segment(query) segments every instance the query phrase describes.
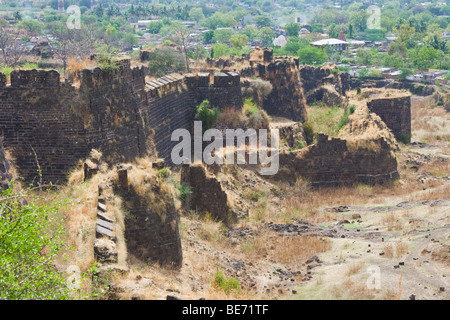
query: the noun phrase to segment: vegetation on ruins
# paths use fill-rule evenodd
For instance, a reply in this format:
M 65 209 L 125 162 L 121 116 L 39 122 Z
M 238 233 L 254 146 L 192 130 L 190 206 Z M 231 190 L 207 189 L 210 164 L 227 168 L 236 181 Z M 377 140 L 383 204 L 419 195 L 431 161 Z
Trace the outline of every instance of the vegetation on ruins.
M 196 107 L 196 114 L 195 118 L 201 120 L 202 122 L 203 131 L 205 131 L 211 128 L 214 122 L 216 122 L 219 116 L 219 109 L 216 107 L 214 108 L 210 106 L 210 102 L 208 100 L 204 100 L 200 105 Z

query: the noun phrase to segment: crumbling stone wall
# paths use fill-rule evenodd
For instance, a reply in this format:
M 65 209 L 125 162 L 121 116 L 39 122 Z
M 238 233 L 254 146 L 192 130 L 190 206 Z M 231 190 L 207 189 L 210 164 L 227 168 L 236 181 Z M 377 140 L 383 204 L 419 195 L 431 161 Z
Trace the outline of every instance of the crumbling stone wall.
M 154 176 L 145 177 L 142 183 L 150 186 L 147 192 L 152 192 L 154 198 L 164 198 L 164 208 L 163 212 L 157 212 L 152 208 L 154 207 L 147 197 L 140 194 L 135 190 L 136 186 L 132 184 L 128 184 L 127 170 L 122 168 L 119 172 L 119 182 L 115 187 L 115 192 L 121 196 L 124 202 L 123 208 L 126 212 L 125 217 L 125 237 L 129 261 L 133 262 L 137 260 L 145 262 L 157 262 L 163 265 L 168 265 L 177 268 L 181 266 L 183 257 L 179 229 L 179 216 L 174 204 L 173 198 L 168 196 L 162 188 L 161 181 Z
M 138 111 L 139 102 L 133 87 L 133 76 L 128 61 L 123 61 L 118 70 L 106 73 L 98 68 L 82 71 L 79 89 L 67 83 L 60 82 L 57 71 L 12 71 L 11 76 L 11 85 L 0 87 L 0 133 L 4 138 L 4 145 L 13 149 L 20 175 L 29 181 L 40 179 L 37 168 L 41 168 L 44 181 L 64 181 L 69 170 L 81 159 L 86 158 L 91 149 L 100 149 L 108 162 L 129 160 L 142 154 L 145 149 L 145 132 Z
M 286 117 L 295 121 L 305 122 L 307 119 L 307 115 L 305 107 L 306 103 L 302 90 L 296 62 L 292 59 L 279 59 L 267 65 L 264 72 L 263 80 L 271 81 L 272 86 L 272 90 L 263 103 L 263 107 L 267 112 L 270 115 Z
M 240 74 L 233 71 L 227 71 L 223 72 L 215 72 L 212 78 L 210 73 L 199 73 L 195 75 L 188 75 L 186 78 L 187 85 L 194 94 L 196 106 L 204 100 L 209 100 L 211 106 L 217 107 L 221 110 L 229 108 L 234 108 L 238 109 L 242 108 L 243 103 L 241 89 Z
M 308 104 L 309 104 L 315 101 L 322 101 L 330 106 L 335 105 L 346 106 L 346 93 L 350 88 L 349 75 L 345 72 L 335 72 L 338 70 L 336 67 L 332 68 L 328 67 L 317 67 L 306 65 L 302 65 L 299 69 L 300 77 L 304 94 Z
M 181 171 L 181 184 L 190 186 L 192 192 L 184 202 L 184 209 L 196 211 L 203 216 L 206 212 L 210 213 L 213 218 L 221 221 L 228 222 L 233 218 L 233 213 L 228 204 L 227 194 L 222 187 L 220 182 L 213 175 L 209 174 L 203 165 L 183 165 Z
M 280 153 L 280 171 L 279 176 L 284 178 L 294 183 L 297 176 L 299 176 L 308 180 L 312 186 L 319 187 L 333 186 L 356 183 L 375 184 L 397 179 L 399 175 L 397 171 L 397 161 L 388 142 L 383 138 L 375 139 L 369 143 L 364 143 L 361 147 L 354 149 L 349 147 L 347 139 L 333 138 L 329 139 L 327 135 L 323 134 L 317 134 L 317 143 L 296 153 Z
M 93 148 L 100 150 L 109 164 L 130 161 L 139 156 L 158 154 L 168 161 L 173 144 L 170 138 L 173 130 L 180 128 L 192 130 L 195 111 L 195 106 L 205 99 L 222 109 L 231 106 L 238 108 L 242 107 L 240 77 L 238 73 L 217 74 L 211 84 L 200 77 L 188 78 L 178 75 L 169 75 L 147 83 L 145 78 L 149 71 L 145 67 L 131 68 L 129 60 L 121 60 L 117 70 L 105 72 L 99 68 L 81 70 L 79 89 L 68 82 L 61 82 L 57 71 L 13 71 L 11 75 L 11 85 L 7 86 L 5 76 L 0 73 L 0 135 L 4 137 L 4 144 L 14 150 L 19 172 L 27 181 L 40 179 L 37 168 L 41 168 L 44 181 L 64 182 L 71 168 L 76 165 L 79 159 L 85 159 Z
M 393 133 L 396 138 L 403 137 L 411 137 L 411 97 L 403 95 L 399 97 L 377 98 L 371 100 L 366 103 L 369 111 L 379 115 Z

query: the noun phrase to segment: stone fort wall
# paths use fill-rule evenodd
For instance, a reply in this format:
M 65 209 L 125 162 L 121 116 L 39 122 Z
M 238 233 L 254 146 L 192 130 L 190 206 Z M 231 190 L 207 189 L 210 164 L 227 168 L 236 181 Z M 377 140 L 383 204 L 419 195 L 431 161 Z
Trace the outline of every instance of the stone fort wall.
M 155 154 L 168 160 L 172 146 L 170 139 L 172 131 L 177 128 L 192 130 L 196 106 L 204 99 L 210 99 L 212 105 L 224 108 L 228 105 L 227 100 L 236 108 L 242 107 L 242 97 L 240 93 L 240 78 L 238 73 L 229 73 L 217 75 L 213 81 L 207 83 L 201 76 L 182 77 L 178 75 L 171 75 L 146 83 L 147 71 L 145 67 L 131 68 L 129 60 L 122 60 L 117 70 L 107 72 L 98 68 L 82 70 L 80 77 L 80 86 L 76 87 L 69 83 L 61 82 L 59 73 L 55 71 L 24 70 L 11 72 L 11 84 L 7 85 L 5 76 L 0 73 L 0 134 L 4 139 L 4 145 L 12 150 L 21 176 L 28 181 L 38 181 L 40 167 L 43 181 L 62 182 L 66 180 L 68 172 L 78 163 L 79 159 L 85 159 L 92 148 L 100 150 L 109 164 L 131 161 L 136 157 Z

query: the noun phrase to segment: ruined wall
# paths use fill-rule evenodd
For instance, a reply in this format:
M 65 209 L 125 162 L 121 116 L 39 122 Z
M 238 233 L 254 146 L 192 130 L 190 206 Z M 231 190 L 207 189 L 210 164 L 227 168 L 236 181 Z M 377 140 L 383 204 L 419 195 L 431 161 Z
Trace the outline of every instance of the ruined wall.
M 122 168 L 119 172 L 119 183 L 115 187 L 115 192 L 121 196 L 123 200 L 123 208 L 126 212 L 125 217 L 125 230 L 124 234 L 128 253 L 128 260 L 133 263 L 137 261 L 148 262 L 157 262 L 163 265 L 169 265 L 177 268 L 181 266 L 183 257 L 179 229 L 179 216 L 174 203 L 171 193 L 163 187 L 163 182 L 154 175 L 144 176 L 143 180 L 132 183 L 128 183 L 128 170 Z M 145 194 L 136 190 L 137 188 L 145 190 Z
M 271 92 L 263 102 L 263 108 L 267 111 L 269 115 L 284 117 L 297 121 L 303 122 L 307 120 L 307 115 L 305 107 L 306 103 L 302 90 L 296 62 L 292 59 L 278 59 L 266 66 L 262 79 L 270 81 L 273 88 Z
M 302 150 L 298 153 L 284 153 L 280 154 L 280 175 L 284 176 L 289 181 L 295 182 L 295 177 L 300 176 L 307 179 L 313 186 L 318 187 L 335 186 L 344 184 L 359 183 L 373 184 L 377 183 L 381 183 L 395 179 L 399 177 L 397 170 L 397 161 L 388 142 L 383 138 L 378 138 L 373 140 L 369 143 L 365 143 L 358 147 L 353 147 L 346 139 L 334 138 L 329 139 L 327 135 L 323 134 L 318 134 L 316 144 Z
M 317 67 L 306 65 L 302 65 L 299 69 L 300 78 L 302 83 L 302 88 L 308 104 L 318 101 L 322 101 L 329 106 L 337 105 L 342 106 L 346 106 L 346 93 L 350 88 L 349 76 L 348 73 L 342 72 L 337 72 L 337 67 Z
M 171 151 L 178 142 L 172 142 L 171 139 L 172 132 L 177 129 L 183 128 L 191 131 L 193 126 L 193 121 L 195 114 L 195 98 L 193 92 L 188 90 L 184 77 L 174 74 L 147 83 L 146 86 L 148 104 L 142 108 L 142 113 L 146 115 L 146 126 L 152 129 L 153 140 L 159 157 L 165 159 L 169 164 Z
M 396 138 L 410 136 L 411 134 L 411 97 L 403 95 L 399 97 L 391 97 L 379 99 L 377 98 L 371 100 L 367 102 L 367 106 L 370 112 L 377 114 L 386 124 L 388 128 L 392 131 Z
M 222 109 L 230 106 L 242 108 L 242 99 L 239 73 L 217 74 L 210 83 L 200 77 L 188 78 L 188 84 L 185 77 L 178 75 L 170 75 L 146 83 L 147 67 L 130 68 L 130 60 L 121 60 L 117 70 L 107 72 L 98 68 L 81 70 L 79 88 L 60 81 L 60 75 L 55 71 L 13 71 L 11 75 L 11 86 L 6 86 L 6 76 L 0 73 L 0 135 L 4 137 L 4 145 L 13 149 L 20 175 L 28 181 L 39 181 L 38 166 L 42 169 L 43 181 L 64 182 L 67 178 L 67 173 L 77 164 L 79 159 L 85 159 L 93 148 L 102 152 L 107 163 L 114 164 L 132 160 L 136 157 L 158 153 L 160 157 L 168 160 L 174 143 L 169 140 L 174 129 L 182 128 L 192 130 L 195 113 L 195 106 L 205 99 L 210 100 L 212 105 Z
M 242 108 L 243 103 L 241 89 L 240 78 L 240 74 L 232 71 L 227 71 L 225 72 L 215 72 L 212 77 L 209 73 L 199 73 L 195 75 L 188 75 L 186 78 L 186 82 L 189 88 L 194 94 L 196 106 L 204 100 L 209 100 L 211 107 L 217 107 L 221 110 L 229 108 Z
M 141 154 L 144 148 L 145 133 L 137 111 L 139 103 L 133 87 L 134 76 L 127 62 L 120 63 L 120 68 L 112 72 L 104 72 L 98 68 L 91 70 L 83 70 L 81 74 L 81 83 L 79 89 L 69 84 L 60 82 L 57 71 L 12 71 L 11 76 L 11 85 L 0 87 L 0 133 L 4 138 L 4 145 L 13 149 L 20 175 L 29 181 L 38 180 L 38 164 L 42 170 L 43 181 L 64 181 L 69 170 L 81 159 L 86 158 L 91 149 L 95 148 L 101 150 L 108 161 L 112 163 L 131 159 Z
M 203 216 L 206 212 L 210 213 L 213 218 L 222 221 L 227 222 L 231 219 L 233 214 L 228 204 L 227 194 L 223 189 L 220 182 L 213 176 L 210 176 L 204 166 L 200 165 L 183 165 L 181 172 L 181 184 L 190 186 L 192 194 L 184 201 L 184 209 L 196 211 Z

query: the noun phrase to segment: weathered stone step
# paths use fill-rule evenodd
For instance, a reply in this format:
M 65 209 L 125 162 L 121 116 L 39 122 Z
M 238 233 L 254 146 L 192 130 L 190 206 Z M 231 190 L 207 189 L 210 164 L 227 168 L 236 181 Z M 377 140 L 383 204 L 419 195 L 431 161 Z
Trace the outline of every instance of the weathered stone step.
M 105 236 L 110 237 L 112 240 L 114 237 L 114 235 L 112 231 L 105 228 L 97 224 L 96 227 L 96 238 L 101 238 L 99 237 Z
M 98 209 L 104 212 L 106 212 L 106 205 L 102 203 L 98 202 Z
M 100 225 L 100 226 L 112 231 L 114 230 L 114 224 L 110 222 L 104 221 L 106 220 L 97 219 L 97 226 Z
M 97 217 L 108 222 L 113 223 L 114 221 L 102 212 L 98 210 L 97 213 Z

